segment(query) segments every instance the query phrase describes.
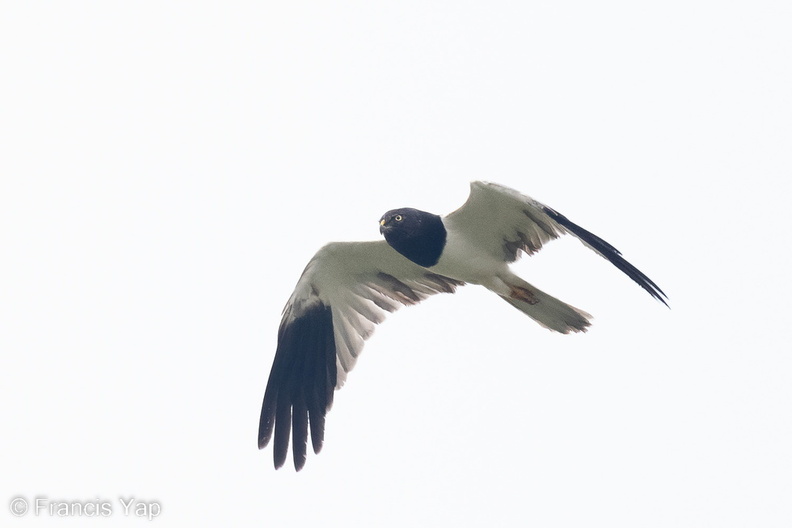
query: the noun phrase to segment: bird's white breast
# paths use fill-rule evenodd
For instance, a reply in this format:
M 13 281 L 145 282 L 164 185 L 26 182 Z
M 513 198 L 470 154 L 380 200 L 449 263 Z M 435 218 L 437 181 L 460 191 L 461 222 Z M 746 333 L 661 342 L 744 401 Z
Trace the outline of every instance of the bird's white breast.
M 433 272 L 472 284 L 490 285 L 493 279 L 507 270 L 508 266 L 506 262 L 495 258 L 463 232 L 454 229 L 452 225 L 444 222 L 447 230 L 447 236 L 446 243 L 438 263 L 430 268 Z

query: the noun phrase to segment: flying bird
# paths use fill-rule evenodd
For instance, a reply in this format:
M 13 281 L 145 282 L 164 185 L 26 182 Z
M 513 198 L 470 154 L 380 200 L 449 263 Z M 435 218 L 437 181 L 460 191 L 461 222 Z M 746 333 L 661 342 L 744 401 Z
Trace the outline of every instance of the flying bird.
M 385 240 L 357 242 L 333 242 L 322 247 L 308 263 L 284 309 L 278 333 L 278 344 L 263 400 L 258 435 L 259 450 L 267 446 L 274 434 L 274 466 L 279 469 L 286 461 L 291 433 L 294 467 L 298 471 L 305 465 L 309 432 L 315 454 L 322 448 L 326 415 L 332 404 L 334 391 L 343 385 L 370 334 L 388 313 L 419 302 L 437 293 L 453 293 L 456 288 L 470 282 L 487 288 L 544 327 L 562 333 L 586 331 L 592 316 L 542 291 L 511 272 L 508 265 L 524 253 L 532 256 L 547 242 L 568 233 L 612 263 L 656 299 L 667 306 L 667 296 L 653 281 L 624 259 L 616 248 L 546 205 L 505 186 L 479 181 L 471 183 L 469 199 L 458 209 L 445 217 L 407 207 L 388 211 L 379 220 L 379 229 Z

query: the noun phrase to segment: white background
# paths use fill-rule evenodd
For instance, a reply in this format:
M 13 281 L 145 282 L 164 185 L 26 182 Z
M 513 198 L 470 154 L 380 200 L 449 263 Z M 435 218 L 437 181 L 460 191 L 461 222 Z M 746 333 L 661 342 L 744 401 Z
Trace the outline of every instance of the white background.
M 792 526 L 792 348 L 789 337 L 792 109 L 792 12 L 788 1 L 686 2 L 4 2 L 0 22 L 0 351 L 2 525 L 56 526 L 80 523 L 43 516 L 12 517 L 6 505 L 15 497 L 114 502 L 110 523 L 141 525 L 123 516 L 118 497 L 160 501 L 158 525 L 247 526 Z M 596 316 L 587 334 L 566 336 L 550 333 L 484 290 L 470 286 L 394 314 L 376 331 L 328 417 L 325 449 L 300 471 L 272 469 L 272 451 L 255 448 L 260 405 L 273 355 L 281 310 L 309 257 L 327 241 L 378 238 L 377 221 L 385 210 L 406 205 L 445 214 L 462 204 L 475 178 L 504 183 L 546 203 L 610 242 L 668 293 L 671 311 L 652 299 L 624 275 L 571 238 L 556 242 L 515 269 L 535 285 Z

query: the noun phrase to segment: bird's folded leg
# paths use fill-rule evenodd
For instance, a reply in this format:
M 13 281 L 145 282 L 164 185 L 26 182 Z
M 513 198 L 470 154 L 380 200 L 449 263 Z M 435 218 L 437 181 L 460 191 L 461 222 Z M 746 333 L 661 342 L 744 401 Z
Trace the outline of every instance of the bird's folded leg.
M 510 297 L 513 299 L 519 300 L 527 303 L 531 305 L 535 305 L 539 302 L 538 298 L 529 289 L 519 286 L 510 285 Z

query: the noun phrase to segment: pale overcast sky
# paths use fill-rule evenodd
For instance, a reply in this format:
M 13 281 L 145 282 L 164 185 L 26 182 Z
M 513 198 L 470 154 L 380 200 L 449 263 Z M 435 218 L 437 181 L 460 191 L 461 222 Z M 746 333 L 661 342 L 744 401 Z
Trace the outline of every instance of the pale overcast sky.
M 0 292 L 0 397 L 4 430 L 0 462 L 4 526 L 57 526 L 67 522 L 35 510 L 34 500 L 111 503 L 110 524 L 132 524 L 118 498 L 162 506 L 156 525 L 298 526 L 789 527 L 792 523 L 792 347 L 790 343 L 790 178 L 792 174 L 792 11 L 785 1 L 691 2 L 5 2 L 0 19 Z M 296 475 L 290 464 L 275 472 L 270 449 L 256 449 L 259 411 L 276 344 L 281 311 L 309 257 L 327 241 L 378 239 L 377 220 L 384 211 L 405 205 L 444 214 L 464 203 L 471 179 L 497 181 L 537 198 L 610 242 L 669 294 L 670 311 L 575 239 L 558 240 L 514 268 L 530 282 L 596 317 L 587 334 L 567 336 L 550 333 L 482 288 L 471 286 L 391 315 L 376 331 L 328 415 L 325 448 Z M 21 520 L 10 512 L 20 497 L 31 505 Z

